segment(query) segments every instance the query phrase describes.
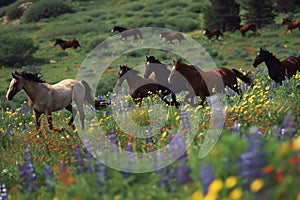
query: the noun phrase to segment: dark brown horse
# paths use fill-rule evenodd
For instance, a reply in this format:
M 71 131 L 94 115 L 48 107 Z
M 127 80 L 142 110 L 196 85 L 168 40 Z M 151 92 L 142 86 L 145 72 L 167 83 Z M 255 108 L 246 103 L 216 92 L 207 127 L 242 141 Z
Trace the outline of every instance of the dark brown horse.
M 215 38 L 219 40 L 220 36 L 223 36 L 222 32 L 218 29 L 211 29 L 213 30 L 204 29 L 203 34 L 207 36 L 206 37 L 209 39 L 207 40 L 211 40 L 213 36 L 217 37 Z
M 164 32 L 160 33 L 160 39 L 165 38 L 166 43 L 168 41 L 173 44 L 173 40 L 177 40 L 180 44 L 182 39 L 183 40 L 184 40 L 184 36 L 181 33 L 177 32 Z
M 129 93 L 133 99 L 136 104 L 140 106 L 142 102 L 143 98 L 150 96 L 151 94 L 155 94 L 159 96 L 167 105 L 175 105 L 177 108 L 180 104 L 180 103 L 176 101 L 176 97 L 174 93 L 165 85 L 158 83 L 155 79 L 151 78 L 147 78 L 147 79 L 140 76 L 139 75 L 140 72 L 125 65 L 120 65 L 120 70 L 118 73 L 118 81 L 116 85 L 121 86 L 125 79 L 126 81 L 127 79 Z M 172 96 L 172 100 L 170 103 L 166 98 L 170 93 Z
M 201 104 L 203 105 L 207 97 L 211 95 L 216 92 L 224 92 L 224 87 L 228 86 L 237 93 L 241 95 L 241 91 L 238 87 L 237 77 L 244 82 L 251 86 L 253 86 L 252 80 L 237 70 L 232 68 L 233 69 L 223 68 L 217 68 L 216 70 L 205 72 L 198 68 L 192 65 L 189 65 L 179 61 L 173 61 L 173 67 L 168 79 L 171 85 L 175 83 L 179 80 L 179 77 L 183 76 L 190 84 L 185 84 L 189 92 L 193 95 L 200 96 L 201 100 L 202 100 Z
M 54 42 L 54 46 L 59 45 L 60 45 L 60 47 L 64 50 L 68 48 L 74 47 L 73 48 L 75 49 L 79 47 L 81 47 L 78 40 L 73 39 L 71 40 L 65 41 L 61 39 L 56 39 L 55 44 Z
M 255 68 L 264 61 L 268 69 L 269 75 L 269 77 L 277 83 L 282 84 L 282 82 L 285 78 L 286 77 L 290 78 L 296 74 L 298 69 L 299 72 L 300 70 L 300 59 L 299 57 L 291 56 L 281 61 L 274 56 L 273 54 L 266 50 L 262 48 L 261 47 L 259 52 L 258 52 L 253 64 Z
M 134 42 L 140 39 L 143 39 L 141 32 L 136 28 L 132 29 L 128 29 L 124 27 L 118 26 L 114 26 L 111 30 L 111 32 L 116 32 L 117 30 L 120 34 L 121 32 L 121 36 L 120 40 L 127 40 L 127 37 L 132 36 L 134 37 Z
M 246 24 L 242 26 L 239 27 L 240 32 L 244 38 L 245 34 L 249 31 L 252 31 L 255 35 L 259 35 L 259 33 L 257 31 L 256 25 L 252 23 L 247 23 L 249 24 Z
M 297 29 L 297 27 L 299 31 L 300 29 L 300 22 L 299 20 L 293 21 L 292 20 L 283 18 L 281 21 L 281 25 L 286 25 L 286 30 L 284 34 L 286 35 L 286 34 L 289 30 L 292 34 L 292 30 L 294 29 Z

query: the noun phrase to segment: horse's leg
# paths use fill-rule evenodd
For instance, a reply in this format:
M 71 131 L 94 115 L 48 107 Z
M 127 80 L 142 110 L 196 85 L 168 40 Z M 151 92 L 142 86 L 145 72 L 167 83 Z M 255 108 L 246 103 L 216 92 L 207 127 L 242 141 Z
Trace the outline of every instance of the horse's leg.
M 36 128 L 38 132 L 39 135 L 40 133 L 41 129 L 40 125 L 41 125 L 40 121 L 41 121 L 40 115 L 41 117 L 41 113 L 34 111 L 35 118 L 36 122 Z
M 71 112 L 71 116 L 70 120 L 68 124 L 70 126 L 72 126 L 73 130 L 75 130 L 75 126 L 73 122 L 74 122 L 74 119 L 76 115 L 77 111 L 76 112 L 75 107 L 74 109 L 70 103 L 66 108 L 67 110 Z
M 52 120 L 52 113 L 50 111 L 46 111 L 45 114 L 47 118 L 48 124 L 48 126 L 50 130 L 54 130 Z

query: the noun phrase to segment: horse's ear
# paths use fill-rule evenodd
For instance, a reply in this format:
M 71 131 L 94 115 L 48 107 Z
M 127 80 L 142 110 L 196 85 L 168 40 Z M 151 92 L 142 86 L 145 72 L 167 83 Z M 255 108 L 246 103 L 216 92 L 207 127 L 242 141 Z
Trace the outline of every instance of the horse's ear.
M 260 49 L 260 51 L 263 51 L 264 50 L 261 46 Z
M 147 61 L 149 58 L 147 55 L 146 57 Z
M 174 65 L 176 61 L 173 59 L 173 63 Z
M 124 66 L 120 65 L 120 69 L 123 69 L 123 67 Z

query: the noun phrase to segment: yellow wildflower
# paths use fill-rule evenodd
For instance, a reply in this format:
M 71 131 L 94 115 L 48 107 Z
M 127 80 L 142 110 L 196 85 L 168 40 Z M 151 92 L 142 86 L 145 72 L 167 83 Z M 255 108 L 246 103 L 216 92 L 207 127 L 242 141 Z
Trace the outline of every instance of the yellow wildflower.
M 235 176 L 231 176 L 227 178 L 225 182 L 225 186 L 228 188 L 231 188 L 235 186 L 237 182 L 237 178 Z
M 242 196 L 242 192 L 241 188 L 235 188 L 235 189 L 231 191 L 230 195 L 229 195 L 231 200 L 237 200 L 241 198 Z
M 251 183 L 250 188 L 250 190 L 253 192 L 257 192 L 263 188 L 264 183 L 263 179 L 259 178 L 255 180 Z

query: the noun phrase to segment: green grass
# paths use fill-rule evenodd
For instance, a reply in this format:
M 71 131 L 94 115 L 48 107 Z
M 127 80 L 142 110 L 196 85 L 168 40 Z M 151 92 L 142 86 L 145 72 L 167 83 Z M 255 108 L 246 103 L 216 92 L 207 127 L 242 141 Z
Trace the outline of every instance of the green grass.
M 232 175 L 238 181 L 231 189 L 223 185 L 217 194 L 221 199 L 229 198 L 234 189 L 242 189 L 242 199 L 268 198 L 273 199 L 294 199 L 298 194 L 299 178 L 299 164 L 291 163 L 299 150 L 300 109 L 297 103 L 300 97 L 299 75 L 288 84 L 272 89 L 272 81 L 268 78 L 264 64 L 260 67 L 264 72 L 254 70 L 252 63 L 259 47 L 263 47 L 274 53 L 280 60 L 291 55 L 299 56 L 299 30 L 284 36 L 285 27 L 279 25 L 281 14 L 276 20 L 276 24 L 259 29 L 260 37 L 249 33 L 243 38 L 239 32 L 225 32 L 220 41 L 208 41 L 202 34 L 202 14 L 197 12 L 203 8 L 197 1 L 164 1 L 160 0 L 148 1 L 75 1 L 71 4 L 76 13 L 64 15 L 51 19 L 44 19 L 36 23 L 1 26 L 0 34 L 13 34 L 31 37 L 39 48 L 34 57 L 42 62 L 17 69 L 1 67 L 0 86 L 1 123 L 0 128 L 0 184 L 4 183 L 9 191 L 10 199 L 95 199 L 100 197 L 104 199 L 189 199 L 194 199 L 203 192 L 203 181 L 198 178 L 203 163 L 212 163 L 215 173 L 215 179 L 224 182 Z M 67 128 L 61 133 L 54 133 L 46 129 L 46 118 L 42 117 L 43 133 L 41 137 L 37 136 L 31 109 L 24 113 L 20 113 L 20 104 L 26 104 L 26 96 L 23 91 L 16 95 L 13 102 L 9 102 L 4 98 L 14 70 L 40 71 L 47 82 L 54 83 L 66 78 L 74 78 L 91 49 L 98 43 L 115 34 L 109 32 L 113 25 L 121 25 L 132 28 L 142 25 L 153 26 L 158 25 L 182 31 L 185 26 L 183 22 L 175 23 L 177 19 L 193 18 L 198 23 L 194 30 L 184 32 L 203 46 L 210 53 L 218 67 L 228 67 L 253 71 L 256 86 L 244 91 L 241 100 L 238 96 L 224 95 L 224 99 L 227 103 L 226 117 L 222 135 L 217 144 L 205 158 L 199 159 L 198 154 L 205 141 L 210 123 L 211 110 L 209 106 L 198 109 L 186 109 L 193 119 L 189 118 L 192 125 L 197 128 L 192 146 L 188 151 L 188 160 L 185 164 L 190 167 L 191 182 L 187 184 L 177 185 L 173 174 L 168 174 L 173 192 L 168 192 L 165 187 L 158 187 L 157 182 L 163 177 L 155 172 L 132 174 L 127 178 L 119 171 L 107 167 L 108 178 L 100 190 L 96 185 L 96 173 L 76 173 L 76 158 L 74 154 L 74 148 L 79 145 L 82 156 L 85 156 L 84 149 L 76 131 L 71 130 L 66 124 L 70 115 L 67 111 L 55 112 L 53 118 L 54 126 Z M 128 142 L 132 142 L 135 152 L 150 152 L 149 147 L 144 139 L 128 136 L 121 126 L 131 127 L 131 123 L 143 126 L 149 123 L 149 114 L 152 109 L 158 107 L 165 118 L 160 120 L 164 125 L 154 138 L 153 148 L 159 149 L 167 145 L 169 136 L 175 133 L 179 125 L 179 109 L 165 107 L 159 99 L 152 99 L 146 108 L 134 110 L 129 114 L 133 120 L 116 120 L 110 115 L 105 114 L 106 109 L 97 112 L 97 118 L 87 132 L 100 127 L 104 130 L 96 139 L 100 141 L 111 130 L 115 130 L 120 147 L 125 148 Z M 260 151 L 266 155 L 266 166 L 272 166 L 274 170 L 262 178 L 265 183 L 259 193 L 243 186 L 245 180 L 238 174 L 239 167 L 236 163 L 243 153 L 247 152 L 247 145 L 252 142 L 248 139 L 251 127 L 255 127 L 262 132 L 265 145 Z M 165 63 L 171 68 L 172 60 L 181 57 L 158 49 L 147 49 L 130 52 L 116 59 L 110 66 L 111 71 L 101 77 L 100 82 L 106 89 L 113 88 L 117 80 L 118 66 L 124 64 L 139 69 L 143 75 L 146 55 L 154 55 Z M 30 194 L 22 194 L 19 190 L 18 163 L 24 163 L 24 152 L 26 148 L 30 149 L 34 168 L 37 175 L 37 191 Z M 290 111 L 295 118 L 297 144 L 295 139 L 277 140 L 278 128 L 282 131 L 284 121 Z M 63 51 L 57 46 L 53 46 L 55 38 L 69 39 L 77 38 L 83 46 L 77 50 L 71 49 Z M 45 165 L 53 169 L 53 184 L 56 190 L 52 193 L 46 190 L 44 170 Z M 97 161 L 84 158 L 84 166 L 93 166 Z M 67 171 L 60 171 L 59 166 L 60 159 L 64 161 Z M 121 101 L 133 105 L 131 97 L 125 96 Z M 175 162 L 170 167 L 171 173 L 181 162 Z M 107 91 L 98 86 L 97 95 Z M 240 124 L 239 130 L 232 131 L 234 124 Z M 281 172 L 284 174 L 282 180 L 278 178 Z M 104 195 L 98 192 L 105 188 Z M 264 166 L 260 166 L 259 170 L 264 170 Z M 289 125 L 288 132 L 293 125 Z M 116 118 L 121 113 L 116 113 Z M 143 192 L 140 191 L 143 184 Z

